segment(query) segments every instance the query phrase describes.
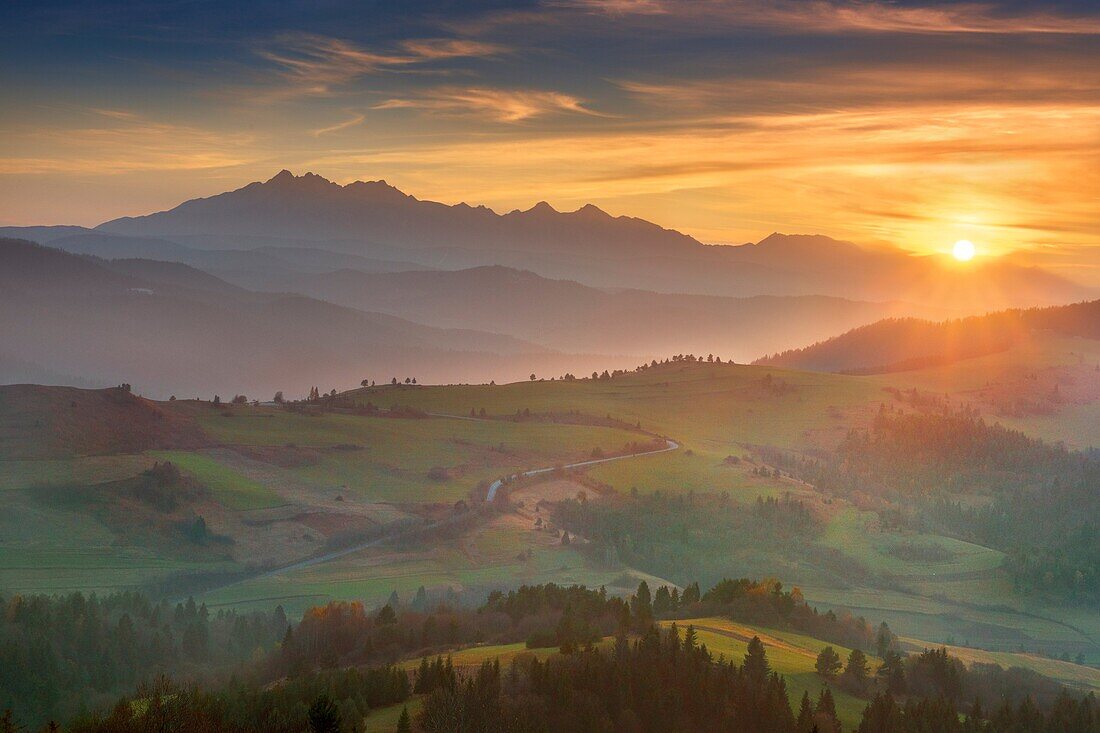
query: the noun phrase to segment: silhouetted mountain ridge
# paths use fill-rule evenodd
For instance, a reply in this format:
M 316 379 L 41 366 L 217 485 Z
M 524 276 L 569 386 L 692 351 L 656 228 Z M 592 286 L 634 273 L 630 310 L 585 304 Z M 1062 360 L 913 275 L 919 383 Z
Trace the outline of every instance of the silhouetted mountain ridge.
M 982 312 L 1001 307 L 1064 303 L 1095 296 L 1090 291 L 1040 269 L 989 259 L 962 267 L 943 258 L 919 257 L 895 248 L 867 247 L 818 235 L 772 234 L 758 243 L 735 246 L 704 245 L 693 237 L 639 218 L 609 215 L 590 203 L 572 212 L 558 212 L 547 202 L 503 214 L 464 203 L 453 205 L 418 199 L 380 180 L 339 185 L 310 172 L 298 177 L 285 170 L 270 179 L 210 197 L 188 201 L 168 211 L 113 220 L 98 226 L 96 232 L 130 236 L 155 237 L 206 249 L 238 249 L 291 244 L 385 260 L 401 260 L 434 269 L 456 270 L 483 265 L 503 265 L 598 287 L 632 288 L 664 293 L 685 293 L 742 297 L 754 295 L 829 295 L 859 300 L 927 301 L 957 311 Z

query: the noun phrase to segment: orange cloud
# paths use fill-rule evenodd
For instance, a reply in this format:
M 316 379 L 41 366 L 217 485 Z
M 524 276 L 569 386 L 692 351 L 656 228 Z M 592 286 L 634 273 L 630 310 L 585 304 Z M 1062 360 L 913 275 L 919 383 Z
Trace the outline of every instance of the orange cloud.
M 712 27 L 766 28 L 783 32 L 802 33 L 881 32 L 922 34 L 931 33 L 1064 34 L 1086 35 L 1100 32 L 1100 20 L 1092 16 L 1074 16 L 1034 10 L 1012 14 L 999 12 L 995 6 L 986 3 L 964 2 L 923 6 L 910 6 L 881 2 L 858 2 L 847 0 L 700 0 L 693 2 L 677 2 L 673 0 L 558 0 L 553 6 L 611 15 L 661 16 L 659 22 L 667 25 L 672 18 L 683 23 L 706 24 Z
M 432 90 L 416 97 L 392 98 L 374 105 L 373 109 L 423 109 L 441 112 L 481 115 L 502 122 L 518 122 L 539 116 L 560 112 L 594 115 L 598 113 L 585 107 L 581 99 L 566 94 L 550 91 L 489 89 L 485 88 L 444 88 Z
M 109 119 L 108 124 L 54 128 L 31 126 L 11 131 L 8 139 L 7 154 L 0 158 L 0 175 L 31 174 L 89 174 L 115 175 L 145 171 L 192 171 L 240 166 L 255 159 L 255 138 L 251 134 L 236 132 L 227 133 L 148 119 L 134 113 L 118 110 L 90 109 L 91 114 Z

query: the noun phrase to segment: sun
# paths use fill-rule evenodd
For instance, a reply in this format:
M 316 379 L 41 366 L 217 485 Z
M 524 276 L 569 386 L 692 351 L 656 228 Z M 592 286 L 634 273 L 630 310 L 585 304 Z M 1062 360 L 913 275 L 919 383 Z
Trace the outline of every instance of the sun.
M 968 240 L 958 240 L 953 247 L 952 253 L 955 259 L 961 262 L 965 262 L 971 260 L 974 256 L 976 251 L 973 243 Z

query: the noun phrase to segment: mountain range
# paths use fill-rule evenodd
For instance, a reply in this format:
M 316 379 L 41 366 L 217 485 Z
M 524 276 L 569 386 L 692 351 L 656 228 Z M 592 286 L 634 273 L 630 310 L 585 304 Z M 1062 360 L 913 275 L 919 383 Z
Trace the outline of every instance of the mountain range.
M 677 353 L 713 353 L 740 361 L 793 349 L 888 317 L 944 319 L 1010 307 L 1068 303 L 1092 296 L 1088 289 L 1044 270 L 1003 259 L 959 265 L 884 247 L 869 247 L 816 235 L 773 234 L 756 243 L 718 247 L 641 219 L 612 216 L 592 205 L 561 213 L 543 201 L 528 210 L 499 214 L 485 207 L 422 201 L 380 181 L 337 184 L 311 173 L 299 177 L 285 171 L 265 181 L 145 216 L 117 219 L 94 227 L 54 226 L 0 227 L 0 285 L 0 381 L 42 381 L 89 386 L 132 382 L 160 397 L 168 392 L 304 392 L 310 385 L 347 386 L 362 379 L 412 376 L 431 381 L 489 381 L 624 367 Z
M 526 210 L 498 214 L 484 206 L 450 205 L 417 199 L 381 181 L 355 182 L 342 186 L 311 173 L 296 176 L 285 170 L 270 179 L 210 197 L 188 201 L 168 211 L 107 221 L 94 229 L 99 240 L 80 244 L 84 251 L 104 255 L 106 247 L 135 246 L 132 241 L 121 244 L 111 236 L 164 240 L 159 257 L 173 244 L 203 250 L 258 250 L 306 250 L 340 253 L 379 262 L 453 270 L 485 265 L 499 265 L 530 270 L 546 277 L 572 280 L 593 286 L 741 297 L 756 295 L 829 295 L 860 300 L 899 300 L 934 303 L 963 312 L 1070 302 L 1090 296 L 1088 289 L 1041 269 L 995 259 L 959 267 L 938 257 L 917 256 L 895 248 L 863 246 L 818 235 L 773 234 L 755 244 L 713 247 L 681 233 L 638 218 L 611 215 L 590 204 L 572 212 L 559 212 L 543 201 Z M 6 234 L 41 241 L 40 235 L 10 231 Z M 67 227 L 67 236 L 80 234 Z

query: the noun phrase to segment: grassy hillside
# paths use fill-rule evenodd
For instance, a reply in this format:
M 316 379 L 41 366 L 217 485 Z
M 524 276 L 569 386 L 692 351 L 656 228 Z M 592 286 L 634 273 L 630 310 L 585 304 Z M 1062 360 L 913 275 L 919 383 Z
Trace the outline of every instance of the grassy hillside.
M 73 456 L 131 454 L 155 448 L 195 448 L 208 443 L 207 438 L 193 421 L 157 403 L 139 397 L 122 388 L 96 390 L 30 385 L 0 386 L 0 460 L 35 460 Z
M 879 373 L 915 370 L 931 366 L 954 363 L 968 358 L 1001 352 L 1027 341 L 1036 333 L 1047 332 L 1095 340 L 1100 338 L 1100 300 L 1071 305 L 1023 310 L 1013 310 L 949 321 L 935 322 L 911 318 L 889 319 L 858 328 L 810 346 L 785 352 L 758 360 L 759 364 L 820 371 L 863 373 Z
M 44 589 L 142 586 L 179 572 L 250 571 L 250 577 L 225 579 L 203 599 L 216 606 L 282 603 L 291 611 L 343 597 L 381 603 L 394 589 L 404 598 L 421 586 L 478 592 L 523 582 L 573 582 L 627 589 L 652 572 L 675 584 L 718 578 L 680 576 L 590 551 L 585 536 L 564 547 L 556 533 L 535 527 L 536 519 L 550 520 L 552 510 L 536 506 L 588 493 L 588 500 L 610 506 L 637 493 L 684 498 L 727 495 L 731 506 L 686 529 L 678 551 L 697 554 L 697 533 L 706 532 L 710 573 L 768 576 L 799 586 L 813 603 L 889 621 L 898 632 L 936 642 L 968 643 L 1003 652 L 1026 650 L 1100 659 L 1100 625 L 1094 614 L 1019 596 L 1000 569 L 1003 553 L 979 545 L 880 522 L 875 498 L 826 496 L 786 475 L 776 476 L 761 451 L 767 445 L 805 456 L 821 456 L 836 447 L 852 427 L 868 425 L 883 402 L 911 411 L 926 395 L 993 408 L 1008 395 L 1035 395 L 1058 383 L 1063 400 L 1046 413 L 1020 412 L 1003 420 L 1052 438 L 1063 414 L 1087 416 L 1095 405 L 1090 377 L 1097 342 L 1049 335 L 1005 352 L 910 372 L 865 376 L 802 372 L 769 367 L 680 360 L 605 379 L 530 381 L 504 385 L 382 386 L 351 391 L 338 409 L 232 406 L 183 401 L 149 404 L 174 424 L 187 425 L 206 441 L 198 446 L 136 446 L 133 453 L 0 461 L 0 485 L 10 508 L 0 538 L 0 584 L 7 588 Z M 211 532 L 230 538 L 229 561 L 185 561 L 174 548 L 137 543 L 94 517 L 42 499 L 42 487 L 96 486 L 133 477 L 156 461 L 170 461 L 209 491 L 212 502 L 201 510 Z M 515 493 L 511 502 L 450 531 L 351 552 L 311 565 L 297 562 L 364 543 L 390 527 L 450 520 L 455 502 L 480 500 L 489 481 L 530 468 L 559 465 L 619 451 L 651 434 L 667 436 L 681 444 L 677 451 L 592 466 Z M 777 534 L 766 542 L 723 517 L 747 516 L 759 497 L 790 498 L 807 506 L 814 523 L 797 533 Z M 393 415 L 366 408 L 404 406 Z
M 883 526 L 869 504 L 834 499 L 823 505 L 819 494 L 789 478 L 755 475 L 760 460 L 752 458 L 756 446 L 776 446 L 813 456 L 836 445 L 852 426 L 866 426 L 882 402 L 913 411 L 913 396 L 946 398 L 953 405 L 975 405 L 1007 424 L 1049 439 L 1068 438 L 1071 445 L 1100 443 L 1087 417 L 1098 406 L 1093 361 L 1100 356 L 1100 342 L 1048 334 L 1000 353 L 910 372 L 870 376 L 797 372 L 762 366 L 678 362 L 608 379 L 411 389 L 402 400 L 432 411 L 468 414 L 472 407 L 502 418 L 528 408 L 534 414 L 577 411 L 612 416 L 677 439 L 682 450 L 588 469 L 587 476 L 625 495 L 632 490 L 684 495 L 728 492 L 732 500 L 745 502 L 789 493 L 814 504 L 825 525 L 816 538 L 791 544 L 812 549 L 802 558 L 759 553 L 759 548 L 725 552 L 729 566 L 751 574 L 775 573 L 787 583 L 798 583 L 813 602 L 887 619 L 910 633 L 939 642 L 954 639 L 1006 651 L 1025 649 L 1057 654 L 1085 652 L 1089 659 L 1100 659 L 1100 624 L 1089 614 L 1019 596 L 1000 570 L 1003 553 L 975 544 Z M 1024 403 L 1030 395 L 1051 392 L 1055 384 L 1064 399 L 1041 414 L 996 417 L 997 406 L 1010 396 Z M 353 392 L 360 401 L 377 400 L 377 389 Z
M 7 507 L 0 525 L 0 586 L 6 591 L 53 591 L 139 587 L 178 574 L 209 573 L 277 567 L 382 531 L 393 521 L 434 520 L 446 515 L 454 501 L 483 497 L 488 481 L 534 466 L 549 466 L 588 458 L 594 450 L 611 455 L 640 435 L 617 427 L 533 422 L 520 425 L 439 417 L 402 418 L 317 411 L 293 412 L 280 408 L 188 402 L 154 403 L 117 390 L 89 391 L 60 388 L 4 388 L 2 395 L 11 396 L 0 415 L 0 434 L 11 436 L 0 464 L 0 487 Z M 203 517 L 212 534 L 227 539 L 222 548 L 229 557 L 217 560 L 119 522 L 107 522 L 97 507 L 114 507 L 116 516 L 124 517 L 122 498 L 112 487 L 137 476 L 157 462 L 171 462 L 208 494 L 190 511 Z M 413 590 L 423 582 L 443 584 L 498 583 L 526 567 L 514 559 L 527 546 L 514 540 L 514 529 L 502 527 L 477 537 L 486 550 L 478 556 L 474 548 L 431 550 L 426 560 L 407 553 L 395 560 L 395 570 L 376 568 L 357 586 L 332 585 L 338 566 L 318 566 L 330 591 L 296 589 L 288 596 L 355 597 L 369 584 L 388 596 L 393 576 L 408 577 Z M 552 562 L 531 559 L 532 578 L 584 564 L 576 556 Z M 141 431 L 145 415 L 153 426 L 172 426 L 172 431 Z M 74 496 L 94 497 L 95 504 L 75 503 Z M 110 450 L 110 455 L 79 455 Z

